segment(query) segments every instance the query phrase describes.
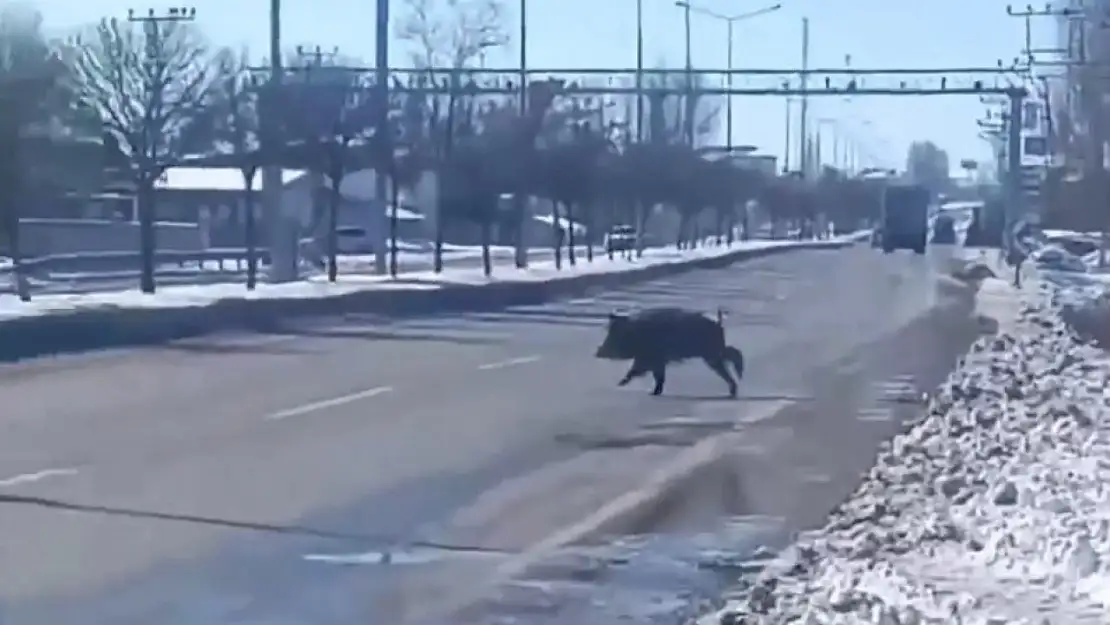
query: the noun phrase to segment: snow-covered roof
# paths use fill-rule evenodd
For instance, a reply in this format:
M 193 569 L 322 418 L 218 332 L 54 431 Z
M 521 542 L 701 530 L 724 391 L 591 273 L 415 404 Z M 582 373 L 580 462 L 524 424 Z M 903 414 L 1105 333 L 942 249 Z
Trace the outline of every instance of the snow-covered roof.
M 174 167 L 166 170 L 163 175 L 156 184 L 156 189 L 195 191 L 245 191 L 245 185 L 242 172 L 239 168 L 225 167 Z M 307 172 L 303 170 L 282 170 L 283 186 L 288 184 L 304 176 Z M 254 189 L 262 189 L 262 175 L 259 171 L 255 176 Z
M 564 217 L 559 217 L 558 223 L 562 228 L 566 229 L 569 223 L 573 223 L 573 231 L 577 233 L 586 231 L 585 226 L 576 222 L 570 222 Z M 553 225 L 554 217 L 549 214 L 544 214 L 542 215 L 534 215 L 533 218 L 538 221 L 549 226 Z

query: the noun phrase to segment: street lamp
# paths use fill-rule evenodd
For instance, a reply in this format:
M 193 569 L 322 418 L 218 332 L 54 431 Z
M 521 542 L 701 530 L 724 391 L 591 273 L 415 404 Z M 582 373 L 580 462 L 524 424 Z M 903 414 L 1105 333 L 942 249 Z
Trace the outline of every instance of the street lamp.
M 687 78 L 689 82 L 692 70 L 691 49 L 690 16 L 691 12 L 726 22 L 727 28 L 727 40 L 726 87 L 731 90 L 733 83 L 733 43 L 734 23 L 779 11 L 783 6 L 781 2 L 753 11 L 731 15 L 727 15 L 693 5 L 685 0 L 678 0 L 674 3 L 685 10 L 685 37 Z M 732 97 L 730 93 L 726 101 L 726 145 L 730 152 L 733 144 L 732 134 L 733 126 Z

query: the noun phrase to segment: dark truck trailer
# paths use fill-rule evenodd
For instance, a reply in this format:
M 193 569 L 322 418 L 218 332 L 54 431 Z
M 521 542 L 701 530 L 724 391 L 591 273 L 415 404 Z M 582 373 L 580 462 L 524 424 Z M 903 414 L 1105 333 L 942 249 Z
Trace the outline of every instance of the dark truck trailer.
M 881 236 L 881 244 L 884 252 L 889 253 L 899 249 L 909 249 L 918 254 L 925 254 L 929 228 L 929 208 L 931 201 L 931 195 L 927 188 L 919 185 L 905 184 L 891 184 L 884 189 L 882 207 Z

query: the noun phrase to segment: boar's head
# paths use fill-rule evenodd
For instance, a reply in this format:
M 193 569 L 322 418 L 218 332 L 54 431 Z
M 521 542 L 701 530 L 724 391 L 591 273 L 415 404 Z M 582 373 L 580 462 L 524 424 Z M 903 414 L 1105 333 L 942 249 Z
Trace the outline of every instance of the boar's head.
M 595 358 L 611 360 L 629 360 L 634 358 L 636 346 L 634 322 L 628 313 L 616 311 L 609 314 L 607 332 L 603 342 L 598 348 L 595 354 Z

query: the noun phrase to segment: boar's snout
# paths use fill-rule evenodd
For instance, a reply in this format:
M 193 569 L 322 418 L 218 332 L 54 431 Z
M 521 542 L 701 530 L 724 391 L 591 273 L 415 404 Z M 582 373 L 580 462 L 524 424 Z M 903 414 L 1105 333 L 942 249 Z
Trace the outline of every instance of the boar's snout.
M 614 360 L 626 360 L 632 358 L 629 332 L 630 324 L 628 315 L 614 312 L 610 316 L 606 335 L 602 343 L 595 352 L 595 358 Z
M 601 359 L 618 360 L 626 358 L 621 352 L 625 351 L 620 348 L 619 342 L 613 339 L 613 334 L 608 334 L 602 344 L 596 349 L 595 357 Z

